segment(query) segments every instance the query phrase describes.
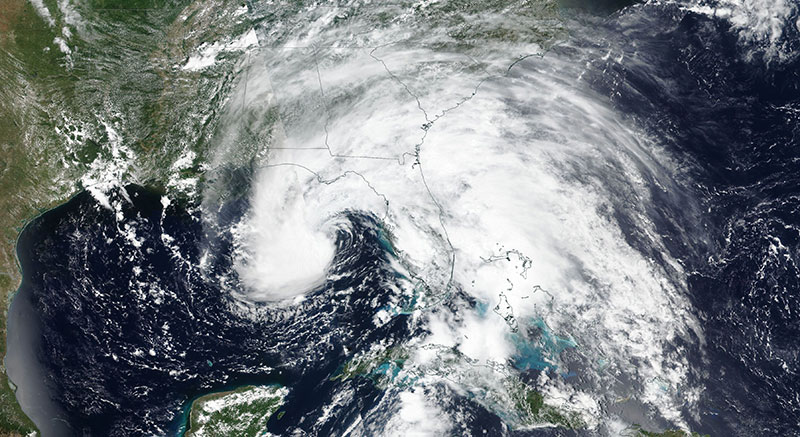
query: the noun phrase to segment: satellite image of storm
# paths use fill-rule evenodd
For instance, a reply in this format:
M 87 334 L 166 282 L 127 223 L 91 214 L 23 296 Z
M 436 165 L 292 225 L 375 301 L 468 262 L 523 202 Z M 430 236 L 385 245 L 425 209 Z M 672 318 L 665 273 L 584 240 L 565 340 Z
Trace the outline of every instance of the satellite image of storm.
M 41 437 L 469 436 L 550 437 L 800 437 L 800 0 L 0 0 L 0 436 Z

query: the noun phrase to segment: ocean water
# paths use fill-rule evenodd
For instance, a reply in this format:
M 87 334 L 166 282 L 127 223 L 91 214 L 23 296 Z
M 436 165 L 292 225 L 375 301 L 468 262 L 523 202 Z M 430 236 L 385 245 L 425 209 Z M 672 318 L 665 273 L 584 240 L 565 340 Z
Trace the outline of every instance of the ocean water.
M 9 325 L 12 329 L 40 331 L 41 344 L 15 344 L 18 349 L 32 348 L 23 364 L 27 369 L 41 368 L 45 386 L 31 404 L 48 408 L 39 418 L 51 435 L 170 434 L 184 425 L 183 406 L 198 395 L 241 385 L 279 383 L 297 387 L 286 405 L 295 404 L 300 395 L 302 408 L 289 410 L 284 418 L 291 420 L 306 409 L 314 409 L 326 390 L 326 379 L 342 361 L 342 347 L 355 348 L 377 336 L 385 339 L 403 332 L 403 316 L 376 333 L 370 316 L 381 302 L 380 265 L 386 262 L 375 232 L 375 223 L 366 217 L 355 217 L 351 236 L 341 235 L 339 255 L 344 270 L 362 268 L 371 274 L 358 276 L 358 283 L 348 278 L 330 282 L 289 311 L 251 307 L 257 316 L 244 318 L 236 308 L 238 304 L 221 284 L 230 268 L 230 245 L 223 236 L 208 238 L 199 219 L 178 206 L 163 207 L 162 195 L 131 185 L 120 194 L 127 198 L 121 211 L 125 225 L 121 231 L 119 216 L 97 204 L 87 192 L 77 196 L 66 204 L 43 215 L 24 229 L 18 247 L 26 279 L 15 299 Z M 201 253 L 214 250 L 214 260 L 202 267 Z M 343 290 L 353 291 L 340 300 L 330 297 Z M 21 318 L 22 305 L 33 307 Z M 55 407 L 45 404 L 49 396 Z
M 471 27 L 441 19 L 435 3 L 377 26 L 374 21 L 399 10 L 343 6 L 295 11 L 300 27 L 265 21 L 256 28 L 260 46 L 248 55 L 245 75 L 224 110 L 227 127 L 215 159 L 223 163 L 238 142 L 237 129 L 267 129 L 262 123 L 276 106 L 281 116 L 264 159 L 208 185 L 204 199 L 184 203 L 134 184 L 108 193 L 110 209 L 86 192 L 31 222 L 19 239 L 18 250 L 26 278 L 9 311 L 9 372 L 24 408 L 48 435 L 170 435 L 185 426 L 187 404 L 198 395 L 248 384 L 283 384 L 291 390 L 280 416 L 269 422 L 270 433 L 392 435 L 436 433 L 448 435 L 627 435 L 639 426 L 652 431 L 679 429 L 713 435 L 797 435 L 800 425 L 799 370 L 800 276 L 796 262 L 800 240 L 800 152 L 797 135 L 800 100 L 797 48 L 798 6 L 787 1 L 653 2 L 584 7 L 565 1 L 558 23 L 489 7 Z M 403 366 L 379 384 L 369 377 L 333 379 L 349 359 L 389 348 L 406 351 Z M 553 409 L 582 418 L 574 430 L 519 411 L 517 395 L 521 386 L 535 388 Z M 561 35 L 549 46 L 529 33 L 534 26 Z M 247 13 L 281 15 L 267 6 L 252 2 Z M 482 33 L 486 28 L 517 36 L 496 40 Z

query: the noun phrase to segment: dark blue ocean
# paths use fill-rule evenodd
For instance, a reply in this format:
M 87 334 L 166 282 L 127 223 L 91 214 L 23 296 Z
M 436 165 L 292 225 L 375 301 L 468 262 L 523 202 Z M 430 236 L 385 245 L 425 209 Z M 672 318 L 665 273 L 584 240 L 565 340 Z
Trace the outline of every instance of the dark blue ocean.
M 367 379 L 331 380 L 349 351 L 363 350 L 379 340 L 400 340 L 418 333 L 406 315 L 399 315 L 378 329 L 373 322 L 374 309 L 390 302 L 391 249 L 376 217 L 351 215 L 348 227 L 337 234 L 337 269 L 351 273 L 321 286 L 296 307 L 281 309 L 266 305 L 245 311 L 230 290 L 238 286 L 232 257 L 233 241 L 229 229 L 247 210 L 248 169 L 234 169 L 227 176 L 232 194 L 213 217 L 202 217 L 196 204 L 175 201 L 165 208 L 159 192 L 133 184 L 112 194 L 122 204 L 122 220 L 84 192 L 36 219 L 23 230 L 17 248 L 25 279 L 11 309 L 9 331 L 28 329 L 37 334 L 28 365 L 39 368 L 56 413 L 52 435 L 173 435 L 185 427 L 187 405 L 199 395 L 243 385 L 278 383 L 292 388 L 280 419 L 272 418 L 268 429 L 276 434 L 295 428 L 310 430 L 315 416 L 346 383 L 356 392 L 343 417 L 325 426 L 321 435 L 338 435 L 361 413 L 371 409 L 382 391 Z M 615 12 L 612 3 L 593 12 L 567 11 L 586 31 L 572 35 L 578 45 L 609 47 L 626 55 L 593 62 L 583 79 L 619 111 L 647 132 L 680 161 L 692 180 L 692 193 L 655 192 L 648 213 L 674 256 L 689 273 L 689 297 L 705 337 L 703 349 L 687 344 L 692 382 L 704 388 L 698 401 L 702 415 L 685 415 L 693 430 L 715 436 L 800 436 L 800 273 L 796 261 L 800 253 L 800 56 L 780 62 L 743 56 L 743 45 L 727 20 L 679 11 L 674 4 L 645 4 Z M 499 418 L 471 400 L 452 394 L 452 406 L 466 412 L 469 427 L 495 435 L 509 433 Z M 786 51 L 800 49 L 800 30 L 787 28 Z M 526 435 L 583 435 L 582 431 L 539 430 L 519 432 Z M 700 208 L 675 209 L 683 197 L 700 199 Z M 650 250 L 632 231 L 625 237 L 644 254 Z M 128 224 L 135 231 L 138 247 L 122 236 Z M 626 230 L 624 214 L 617 218 Z M 28 307 L 24 317 L 14 313 Z M 552 51 L 575 49 L 556 46 Z

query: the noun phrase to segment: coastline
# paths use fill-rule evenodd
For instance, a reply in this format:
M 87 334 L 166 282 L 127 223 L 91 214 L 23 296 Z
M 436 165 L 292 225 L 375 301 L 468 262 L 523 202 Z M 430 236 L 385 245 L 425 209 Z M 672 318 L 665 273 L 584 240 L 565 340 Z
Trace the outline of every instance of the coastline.
M 23 330 L 15 329 L 11 326 L 14 318 L 12 308 L 22 306 L 23 314 L 29 317 L 27 301 L 23 302 L 18 299 L 25 286 L 25 271 L 20 242 L 24 235 L 37 220 L 67 205 L 74 199 L 86 191 L 82 189 L 76 191 L 63 200 L 56 202 L 51 207 L 39 209 L 36 214 L 26 219 L 21 227 L 14 228 L 18 231 L 13 246 L 14 261 L 18 277 L 14 288 L 2 291 L 6 297 L 6 304 L 4 310 L 2 352 L 2 378 L 6 378 L 7 382 L 2 389 L 11 394 L 14 404 L 33 428 L 27 433 L 34 432 L 42 433 L 41 425 L 29 412 L 31 408 L 35 408 L 33 401 L 25 407 L 18 397 L 26 396 L 25 392 L 30 390 L 32 397 L 28 400 L 32 401 L 34 394 L 41 394 L 44 384 L 39 387 L 31 389 L 31 383 L 42 381 L 41 375 L 31 375 L 25 361 L 32 359 L 31 355 L 24 357 L 20 356 L 16 357 L 9 353 L 10 343 L 17 342 L 16 348 L 32 341 L 36 341 L 34 333 L 27 329 Z M 12 379 L 11 374 L 18 370 L 17 377 Z M 28 382 L 21 382 L 19 378 L 27 378 Z M 30 322 L 30 320 L 21 320 L 17 322 Z M 29 350 L 22 353 L 32 352 Z
M 15 262 L 20 279 L 17 287 L 7 293 L 6 318 L 4 322 L 5 335 L 3 360 L 4 370 L 3 377 L 7 377 L 11 385 L 6 385 L 11 400 L 20 413 L 30 424 L 30 429 L 25 432 L 0 429 L 0 435 L 33 435 L 58 436 L 71 434 L 69 424 L 65 419 L 67 415 L 58 404 L 50 401 L 49 390 L 46 385 L 46 375 L 36 357 L 40 336 L 36 333 L 40 329 L 38 316 L 30 300 L 30 277 L 36 275 L 37 265 L 31 262 L 31 246 L 43 230 L 36 228 L 41 219 L 53 221 L 49 214 L 58 215 L 61 208 L 70 208 L 72 202 L 89 196 L 88 190 L 83 189 L 74 193 L 70 197 L 48 209 L 42 209 L 30 217 L 20 229 L 14 243 Z M 199 391 L 188 399 L 180 412 L 176 411 L 173 432 L 177 435 L 186 435 L 191 429 L 191 412 L 198 402 L 254 388 L 269 386 L 282 387 L 279 377 L 274 375 L 265 379 L 249 378 L 213 391 Z
M 259 384 L 261 385 L 248 384 L 236 386 L 229 390 L 215 391 L 193 397 L 185 405 L 181 417 L 181 425 L 178 431 L 178 435 L 182 437 L 189 437 L 196 431 L 198 409 L 206 402 L 227 397 L 228 396 L 266 388 L 274 389 L 278 391 L 286 389 L 280 384 L 272 383 L 270 384 Z M 285 393 L 279 394 L 272 397 L 279 399 L 275 406 L 275 411 L 269 413 L 269 418 L 281 407 Z
M 8 317 L 13 303 L 23 286 L 24 270 L 18 252 L 20 238 L 30 225 L 44 215 L 49 213 L 66 204 L 85 190 L 81 189 L 73 192 L 69 195 L 56 200 L 50 201 L 43 207 L 28 206 L 19 212 L 23 217 L 8 217 L 11 226 L 6 226 L 5 232 L 14 232 L 14 238 L 3 241 L 0 250 L 10 256 L 0 266 L 0 271 L 7 280 L 0 282 L 0 293 L 3 298 L 4 305 L 0 323 L 0 334 L 2 338 L 0 344 L 0 357 L 2 364 L 0 371 L 0 419 L 0 434 L 11 436 L 22 436 L 41 432 L 33 421 L 24 411 L 17 398 L 18 385 L 9 378 L 6 358 L 8 354 Z M 24 214 L 29 212 L 34 214 Z
M 180 426 L 177 431 L 177 435 L 184 437 L 194 430 L 191 428 L 192 421 L 192 414 L 195 410 L 197 403 L 217 397 L 222 397 L 234 393 L 238 390 L 247 389 L 254 387 L 254 385 L 248 384 L 247 385 L 237 386 L 227 390 L 209 392 L 192 397 L 184 404 L 180 418 Z

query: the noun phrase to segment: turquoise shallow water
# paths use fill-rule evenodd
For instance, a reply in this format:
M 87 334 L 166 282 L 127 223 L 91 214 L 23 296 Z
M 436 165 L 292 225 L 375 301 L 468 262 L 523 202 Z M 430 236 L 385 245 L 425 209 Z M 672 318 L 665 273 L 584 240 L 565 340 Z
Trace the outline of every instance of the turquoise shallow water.
M 563 82 L 585 81 L 597 99 L 640 125 L 676 162 L 662 164 L 685 182 L 685 194 L 646 180 L 652 191 L 642 198 L 612 189 L 608 205 L 598 216 L 619 227 L 619 238 L 677 283 L 688 277 L 684 310 L 698 321 L 680 337 L 655 339 L 667 345 L 653 359 L 687 376 L 674 386 L 657 375 L 634 379 L 648 367 L 634 362 L 628 380 L 619 381 L 621 396 L 605 399 L 605 380 L 586 390 L 599 404 L 600 420 L 646 423 L 655 430 L 686 426 L 715 435 L 794 435 L 800 408 L 797 401 L 799 295 L 798 277 L 798 117 L 800 113 L 797 51 L 797 9 L 791 10 L 779 48 L 789 54 L 783 59 L 768 59 L 769 40 L 752 44 L 746 29 L 739 29 L 721 16 L 688 11 L 678 2 L 649 2 L 607 18 L 580 17 L 572 28 L 574 40 L 547 53 L 565 60 L 582 51 L 601 53 Z M 42 216 L 25 233 L 28 243 L 20 245 L 26 281 L 9 314 L 9 352 L 26 346 L 25 357 L 9 367 L 41 369 L 19 378 L 20 384 L 43 399 L 29 381 L 46 382 L 68 425 L 92 435 L 169 434 L 184 425 L 187 401 L 209 391 L 282 379 L 292 390 L 283 422 L 271 425 L 277 433 L 341 434 L 358 419 L 377 427 L 389 423 L 396 407 L 373 382 L 382 375 L 398 380 L 399 363 L 381 363 L 370 377 L 332 382 L 331 375 L 355 352 L 426 336 L 424 317 L 413 318 L 426 291 L 421 281 L 412 296 L 392 296 L 385 283 L 408 280 L 385 264 L 404 248 L 392 246 L 375 217 L 349 215 L 351 231 L 338 235 L 337 249 L 344 279 L 328 282 L 296 308 L 285 310 L 253 305 L 244 316 L 233 300 L 237 284 L 232 262 L 229 230 L 247 210 L 245 202 L 221 205 L 219 228 L 202 226 L 202 218 L 175 207 L 165 210 L 155 195 L 138 187 L 128 187 L 134 198 L 118 218 L 83 194 L 65 209 Z M 541 373 L 562 376 L 556 381 L 573 388 L 617 364 L 614 356 L 571 367 L 562 364 L 595 344 L 577 344 L 568 332 L 553 332 L 543 319 L 520 318 L 509 340 L 515 351 L 504 369 L 533 381 Z M 469 418 L 459 431 L 502 433 L 513 415 L 485 401 L 492 392 L 461 393 L 438 384 L 423 388 L 444 415 Z M 565 166 L 563 175 L 587 190 L 626 178 L 625 167 Z M 430 313 L 451 311 L 453 323 L 467 310 L 492 318 L 492 302 L 475 302 L 455 287 Z M 508 83 L 521 83 L 547 62 L 517 62 Z M 315 426 L 323 411 L 344 393 L 349 401 L 336 407 L 342 414 Z M 531 120 L 549 115 L 521 106 L 514 116 Z M 383 308 L 392 318 L 386 326 L 375 326 L 373 315 Z M 202 251 L 211 248 L 209 271 L 199 271 Z M 676 415 L 662 417 L 654 411 L 672 401 Z M 602 331 L 572 332 L 578 338 L 602 338 Z M 653 235 L 642 233 L 642 216 L 653 222 Z M 646 383 L 659 392 L 646 401 Z M 541 88 L 523 91 L 533 96 L 548 95 Z M 636 320 L 642 312 L 629 312 L 619 318 Z M 588 124 L 568 127 L 572 131 L 596 128 Z M 561 435 L 565 431 L 553 429 L 534 432 Z M 141 248 L 129 242 L 132 228 Z M 165 233 L 175 240 L 175 247 L 160 237 Z M 590 284 L 598 279 L 588 275 L 579 279 Z M 749 2 L 767 12 L 771 5 Z M 656 315 L 669 307 L 645 309 Z M 40 336 L 41 344 L 19 334 Z M 601 423 L 598 433 L 614 434 Z
M 379 336 L 403 335 L 405 316 L 397 316 L 377 333 L 371 317 L 390 297 L 380 284 L 394 276 L 386 264 L 385 254 L 369 217 L 353 217 L 352 229 L 341 234 L 345 261 L 340 268 L 353 268 L 353 263 L 370 272 L 385 274 L 330 282 L 309 297 L 299 311 L 264 307 L 260 322 L 237 312 L 231 295 L 219 289 L 220 279 L 230 274 L 230 257 L 217 257 L 212 272 L 196 270 L 199 254 L 213 246 L 224 253 L 225 241 L 203 237 L 201 222 L 173 204 L 165 212 L 160 195 L 131 185 L 125 194 L 133 201 L 123 205 L 123 223 L 135 227 L 142 243 L 133 244 L 117 232 L 119 219 L 114 212 L 99 206 L 87 192 L 33 221 L 23 234 L 20 245 L 26 281 L 12 306 L 10 339 L 21 327 L 17 322 L 23 317 L 39 327 L 41 343 L 12 343 L 11 354 L 27 353 L 39 358 L 38 366 L 27 365 L 40 370 L 52 400 L 61 412 L 58 429 L 52 430 L 45 425 L 52 413 L 37 416 L 39 426 L 53 436 L 86 433 L 90 435 L 145 435 L 157 430 L 170 435 L 185 431 L 186 415 L 192 400 L 207 393 L 230 390 L 239 386 L 281 383 L 291 387 L 293 393 L 287 401 L 286 427 L 327 400 L 338 385 L 328 379 L 344 359 L 344 350 Z M 149 279 L 142 288 L 130 287 L 143 274 Z M 84 397 L 88 392 L 103 393 L 103 397 Z M 31 303 L 25 315 L 21 312 L 23 302 Z M 363 386 L 364 392 L 374 394 L 374 388 Z M 337 331 L 344 324 L 353 329 Z M 209 281 L 207 274 L 220 275 Z
M 520 331 L 532 332 L 528 335 L 517 333 L 512 334 L 512 341 L 516 348 L 513 360 L 514 366 L 520 370 L 537 370 L 544 371 L 548 370 L 559 371 L 559 365 L 561 353 L 565 350 L 579 346 L 572 339 L 556 336 L 548 327 L 542 319 L 535 319 L 520 323 Z

